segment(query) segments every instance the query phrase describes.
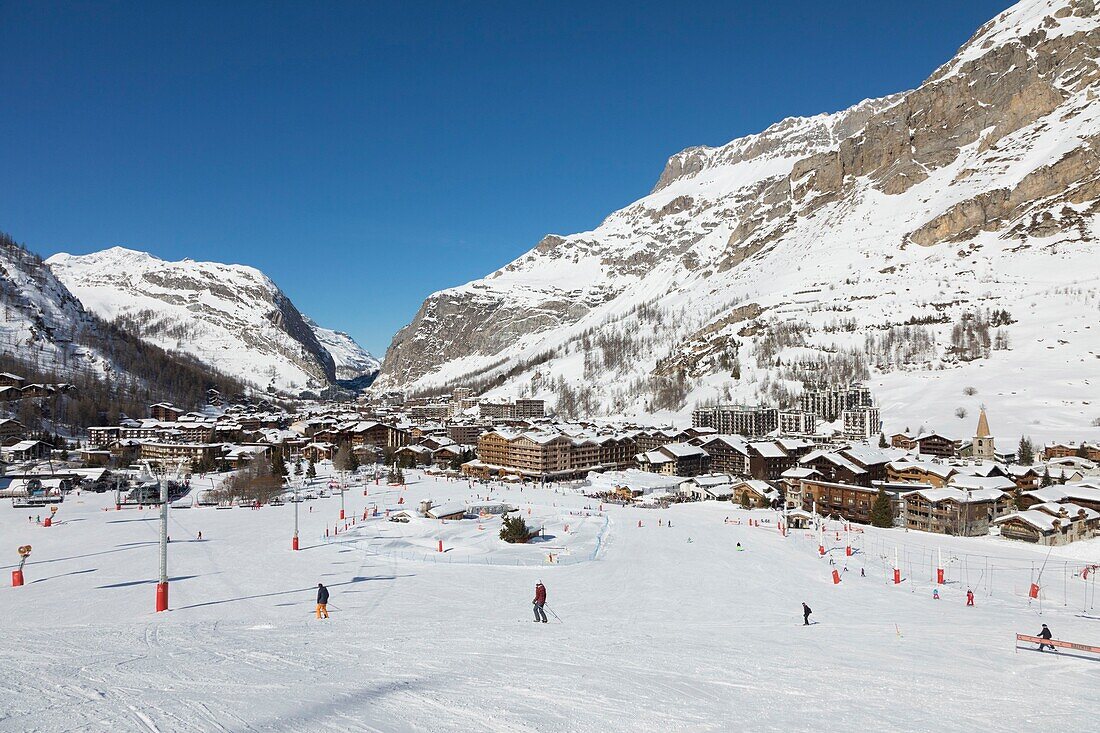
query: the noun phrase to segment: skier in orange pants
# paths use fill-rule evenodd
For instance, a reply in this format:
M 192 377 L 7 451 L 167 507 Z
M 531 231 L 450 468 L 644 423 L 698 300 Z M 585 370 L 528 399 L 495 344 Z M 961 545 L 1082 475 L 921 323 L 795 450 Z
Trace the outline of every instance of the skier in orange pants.
M 330 617 L 327 611 L 327 605 L 329 597 L 329 591 L 323 584 L 318 583 L 316 614 L 317 619 L 325 618 L 326 619 Z

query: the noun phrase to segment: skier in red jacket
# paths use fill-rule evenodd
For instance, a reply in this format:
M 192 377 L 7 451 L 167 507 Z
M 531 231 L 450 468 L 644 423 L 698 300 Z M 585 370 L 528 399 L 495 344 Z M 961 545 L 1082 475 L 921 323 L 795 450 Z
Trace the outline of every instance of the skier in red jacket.
M 533 621 L 547 623 L 548 620 L 543 608 L 546 602 L 547 594 L 545 586 L 539 581 L 535 587 L 535 597 L 533 601 L 534 613 L 535 617 Z
M 968 589 L 966 595 L 966 606 L 974 606 L 974 595 L 971 589 Z

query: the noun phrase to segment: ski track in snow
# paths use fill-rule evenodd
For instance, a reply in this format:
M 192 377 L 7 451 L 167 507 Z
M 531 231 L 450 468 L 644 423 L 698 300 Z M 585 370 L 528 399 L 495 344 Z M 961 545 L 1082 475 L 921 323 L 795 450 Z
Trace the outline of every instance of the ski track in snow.
M 476 521 L 400 525 L 374 518 L 325 543 L 323 527 L 335 525 L 339 499 L 322 499 L 302 506 L 302 552 L 289 551 L 293 508 L 171 510 L 171 613 L 152 614 L 159 525 L 154 510 L 106 511 L 108 496 L 72 496 L 62 505 L 55 528 L 27 524 L 25 510 L 0 506 L 0 531 L 9 543 L 34 545 L 24 588 L 0 588 L 1 635 L 7 672 L 0 681 L 0 731 L 512 731 L 789 731 L 829 725 L 883 731 L 973 731 L 1011 723 L 1015 730 L 1087 731 L 1100 662 L 1014 651 L 1013 635 L 1049 622 L 1057 638 L 1100 643 L 1100 622 L 1080 616 L 1090 601 L 1087 582 L 1061 573 L 1066 558 L 1100 557 L 1100 540 L 1051 553 L 1041 612 L 1024 597 L 1032 563 L 1040 567 L 1047 552 L 999 540 L 964 540 L 873 529 L 859 535 L 842 584 L 834 587 L 811 534 L 723 523 L 724 518 L 775 518 L 771 512 L 744 512 L 727 504 L 703 503 L 656 511 L 609 506 L 605 543 L 596 560 L 589 560 L 599 517 L 586 526 L 567 511 L 595 505 L 584 497 L 538 489 L 496 488 L 493 495 L 527 509 L 578 562 L 539 566 L 540 546 L 500 548 L 493 526 L 479 532 Z M 402 509 L 430 496 L 437 500 L 473 497 L 466 483 L 436 481 L 416 473 L 398 506 L 398 490 L 368 485 L 369 497 L 347 493 L 348 516 L 360 516 L 368 503 Z M 564 623 L 532 624 L 529 594 L 538 578 L 549 586 L 549 605 Z M 925 553 L 943 548 L 950 582 L 933 602 Z M 910 559 L 902 586 L 889 585 L 879 559 L 897 544 Z M 332 588 L 331 620 L 313 619 L 313 597 L 318 579 Z M 392 552 L 402 541 L 423 550 L 437 534 L 450 552 L 401 556 Z M 994 557 L 996 580 L 981 574 L 979 555 Z M 976 586 L 977 608 L 963 606 L 966 580 Z M 814 608 L 812 627 L 801 626 L 800 602 Z M 569 520 L 576 535 L 560 531 Z

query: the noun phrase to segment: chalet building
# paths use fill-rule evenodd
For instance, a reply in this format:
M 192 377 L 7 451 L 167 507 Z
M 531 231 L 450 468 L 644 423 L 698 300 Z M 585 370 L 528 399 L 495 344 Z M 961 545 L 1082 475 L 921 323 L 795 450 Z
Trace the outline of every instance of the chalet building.
M 893 483 L 911 483 L 926 484 L 938 488 L 946 486 L 949 480 L 958 472 L 956 468 L 937 462 L 906 459 L 888 463 L 886 467 L 887 481 Z
M 463 464 L 463 473 L 480 477 L 487 477 L 494 474 L 546 479 L 582 476 L 593 470 L 601 469 L 601 446 L 596 442 L 587 438 L 574 438 L 558 432 L 537 431 L 517 432 L 502 429 L 486 432 L 479 437 L 477 445 L 478 460 Z
M 995 519 L 1001 516 L 1008 507 L 1009 495 L 998 489 L 965 490 L 957 488 L 929 488 L 916 490 L 901 495 L 901 508 L 903 522 L 908 529 L 959 536 L 987 536 Z
M 672 443 L 644 453 L 637 454 L 635 459 L 641 470 L 665 475 L 688 476 L 693 476 L 709 472 L 710 468 L 710 456 L 705 450 L 697 446 L 686 443 Z
M 21 398 L 40 398 L 49 397 L 55 394 L 56 390 L 52 385 L 42 384 L 28 384 L 21 389 Z
M 187 411 L 176 407 L 169 403 L 162 402 L 150 406 L 149 410 L 151 419 L 162 422 L 174 422 Z
M 452 443 L 441 446 L 433 451 L 431 457 L 432 463 L 441 468 L 446 469 L 450 468 L 455 461 L 462 461 L 467 454 L 473 454 L 475 450 L 474 446 Z
M 1067 544 L 1074 541 L 1094 537 L 1100 530 L 1100 512 L 1072 503 L 1059 503 L 1051 502 L 1033 505 L 1028 509 L 1009 514 L 996 520 L 1002 537 L 1046 546 Z
M 881 450 L 864 444 L 855 444 L 842 449 L 838 452 L 853 463 L 866 471 L 872 482 L 880 482 L 888 480 L 887 466 L 891 461 L 890 456 Z
M 1100 462 L 1100 443 L 1092 444 L 1085 442 L 1080 444 L 1068 443 L 1052 443 L 1045 446 L 1043 450 L 1043 458 L 1047 461 L 1060 458 L 1073 457 L 1080 457 L 1095 462 Z
M 637 451 L 642 452 L 652 451 L 661 446 L 677 442 L 677 432 L 673 430 L 654 429 L 639 431 L 633 434 Z
M 11 386 L 2 386 L 0 389 L 0 401 L 16 401 L 22 399 L 22 392 L 20 388 Z
M 781 476 L 778 483 L 781 488 L 784 499 L 784 506 L 788 507 L 802 507 L 802 480 L 822 479 L 821 475 L 813 468 L 797 466 L 784 472 Z
M 395 451 L 395 456 L 400 466 L 409 467 L 426 466 L 432 464 L 433 449 L 421 444 L 403 446 Z
M 797 465 L 797 459 L 786 451 L 776 440 L 769 442 L 753 442 L 747 444 L 749 468 L 749 474 L 753 479 L 769 481 L 778 481 L 784 471 Z
M 780 492 L 772 485 L 765 481 L 754 479 L 747 479 L 736 482 L 731 486 L 732 492 L 731 500 L 739 505 L 747 503 L 749 507 L 758 508 L 762 507 L 771 508 L 780 498 Z
M 835 483 L 814 479 L 808 479 L 801 482 L 802 509 L 810 510 L 816 505 L 818 513 L 824 515 L 836 515 L 843 519 L 857 523 L 870 524 L 871 508 L 878 494 L 878 489 L 865 486 Z M 898 502 L 895 497 L 891 502 L 895 518 L 898 513 Z
M 318 462 L 325 460 L 331 460 L 336 451 L 336 447 L 332 442 L 319 441 L 315 441 L 309 443 L 302 448 L 301 454 L 304 459 L 308 461 Z
M 690 442 L 704 449 L 711 457 L 711 468 L 712 472 L 742 476 L 749 476 L 749 461 L 748 442 L 739 436 L 718 434 L 693 438 Z
M 0 387 L 11 387 L 20 390 L 23 388 L 26 383 L 25 377 L 5 372 L 0 374 Z
M 1100 513 L 1100 481 L 1088 481 L 1076 483 L 1062 484 L 1042 488 L 1020 494 L 1020 503 L 1023 508 L 1028 509 L 1037 504 L 1050 503 L 1072 503 Z
M 951 458 L 956 454 L 957 448 L 955 441 L 935 433 L 925 433 L 912 437 L 904 433 L 900 433 L 891 436 L 891 447 L 899 448 L 910 451 L 917 451 L 923 456 L 928 456 L 944 458 Z
M 800 460 L 798 465 L 803 468 L 810 468 L 816 471 L 823 481 L 841 484 L 859 485 L 870 488 L 872 479 L 869 472 L 839 452 L 826 450 L 817 450 L 805 456 Z
M 697 501 L 710 500 L 729 501 L 733 495 L 734 478 L 726 474 L 714 473 L 695 476 L 679 483 L 678 490 L 681 495 Z
M 193 465 L 204 460 L 215 462 L 220 456 L 224 447 L 220 444 L 140 442 L 140 459 L 160 463 L 173 463 L 182 460 Z
M 21 441 L 25 433 L 25 428 L 22 423 L 14 419 L 0 419 L 0 446 L 10 446 Z
M 41 441 L 33 440 L 23 440 L 3 449 L 2 452 L 4 459 L 9 462 L 18 462 L 34 460 L 42 460 L 50 457 L 51 453 L 51 446 Z
M 1039 488 L 1042 473 L 1032 466 L 1010 466 L 1008 469 L 1009 476 L 1013 479 L 1019 491 L 1027 491 Z

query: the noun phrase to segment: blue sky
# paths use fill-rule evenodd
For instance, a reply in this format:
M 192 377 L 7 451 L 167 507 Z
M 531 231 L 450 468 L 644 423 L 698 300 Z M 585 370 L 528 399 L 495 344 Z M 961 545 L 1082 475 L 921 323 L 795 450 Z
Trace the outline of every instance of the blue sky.
M 721 144 L 787 116 L 833 111 L 865 99 L 913 87 L 950 56 L 981 24 L 1009 5 L 1008 0 L 927 0 L 922 3 L 842 1 L 622 3 L 412 2 L 57 3 L 0 1 L 0 84 L 4 112 L 0 116 L 0 228 L 45 256 L 122 245 L 174 260 L 186 257 L 252 264 L 268 273 L 303 311 L 325 325 L 347 331 L 379 356 L 430 292 L 482 276 L 522 254 L 548 232 L 567 233 L 593 228 L 606 214 L 649 192 L 667 157 L 686 146 Z

